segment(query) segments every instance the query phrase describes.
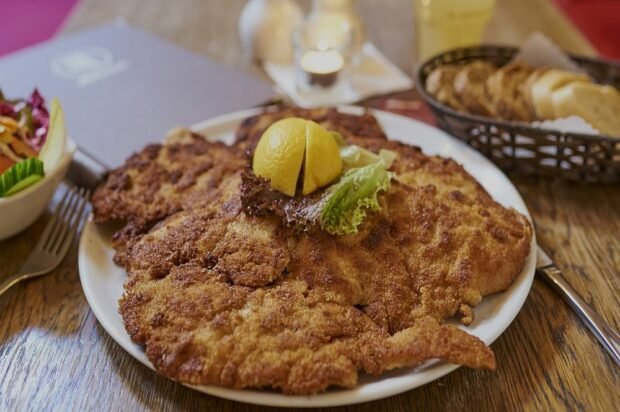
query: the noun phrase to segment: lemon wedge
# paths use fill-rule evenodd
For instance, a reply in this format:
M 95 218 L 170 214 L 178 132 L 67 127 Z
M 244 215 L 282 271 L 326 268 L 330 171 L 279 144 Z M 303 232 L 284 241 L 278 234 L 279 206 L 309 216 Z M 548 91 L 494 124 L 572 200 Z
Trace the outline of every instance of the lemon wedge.
M 255 174 L 270 180 L 272 188 L 290 196 L 294 196 L 296 187 L 304 156 L 306 136 L 306 120 L 294 118 L 287 118 L 273 123 L 263 134 L 255 150 L 253 162 L 253 169 Z
M 253 169 L 255 174 L 270 180 L 271 187 L 289 196 L 294 196 L 301 171 L 304 164 L 302 191 L 304 195 L 310 194 L 315 190 L 328 184 L 335 180 L 342 171 L 342 160 L 340 156 L 338 144 L 332 134 L 315 122 L 299 118 L 286 118 L 273 123 L 263 134 L 256 147 L 253 160 Z
M 64 153 L 67 139 L 67 133 L 66 129 L 63 109 L 58 99 L 54 98 L 51 103 L 50 112 L 50 117 L 48 133 L 44 144 L 39 153 L 38 158 L 43 162 L 44 168 L 46 174 L 51 172 L 59 162 Z
M 305 195 L 310 194 L 318 188 L 325 186 L 335 180 L 342 173 L 342 160 L 340 154 L 340 149 L 333 135 L 320 125 L 312 121 L 307 121 L 306 132 L 305 167 L 302 193 Z

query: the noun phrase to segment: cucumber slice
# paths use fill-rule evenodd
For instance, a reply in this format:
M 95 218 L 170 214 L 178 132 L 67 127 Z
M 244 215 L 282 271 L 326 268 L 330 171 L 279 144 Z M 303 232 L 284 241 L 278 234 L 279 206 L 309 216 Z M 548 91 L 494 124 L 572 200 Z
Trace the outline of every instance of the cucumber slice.
M 0 175 L 0 197 L 8 196 L 34 183 L 44 176 L 43 162 L 36 158 L 28 158 L 14 165 Z M 38 179 L 30 179 L 28 184 L 20 184 L 31 176 L 38 176 Z M 17 185 L 19 189 L 12 189 Z
M 10 196 L 30 186 L 43 179 L 43 175 L 31 175 L 12 186 L 5 194 L 6 197 Z

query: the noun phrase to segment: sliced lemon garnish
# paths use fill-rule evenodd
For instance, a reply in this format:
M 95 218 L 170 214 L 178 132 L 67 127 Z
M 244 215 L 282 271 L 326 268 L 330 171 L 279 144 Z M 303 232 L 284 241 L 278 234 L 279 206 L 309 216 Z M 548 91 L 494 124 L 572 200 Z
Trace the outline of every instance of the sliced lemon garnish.
M 323 127 L 312 121 L 308 121 L 306 132 L 306 144 L 305 165 L 303 187 L 302 193 L 305 195 L 310 194 L 318 188 L 325 186 L 335 180 L 342 173 L 342 161 L 338 144 L 333 136 Z
M 50 112 L 50 118 L 47 136 L 44 144 L 39 153 L 38 158 L 43 161 L 45 172 L 50 173 L 55 167 L 58 164 L 64 153 L 67 140 L 67 132 L 65 124 L 64 113 L 61 105 L 58 99 L 54 98 L 51 103 Z
M 272 188 L 290 196 L 294 196 L 297 183 L 303 160 L 306 137 L 306 120 L 294 118 L 288 118 L 273 123 L 263 134 L 255 150 L 253 161 L 253 169 L 255 174 L 270 180 Z
M 271 125 L 263 134 L 255 150 L 253 162 L 253 169 L 255 174 L 270 180 L 272 188 L 290 196 L 294 196 L 304 160 L 305 162 L 303 177 L 302 193 L 306 195 L 334 181 L 342 171 L 342 162 L 339 151 L 339 147 L 332 134 L 315 122 L 299 118 L 287 118 L 278 121 Z

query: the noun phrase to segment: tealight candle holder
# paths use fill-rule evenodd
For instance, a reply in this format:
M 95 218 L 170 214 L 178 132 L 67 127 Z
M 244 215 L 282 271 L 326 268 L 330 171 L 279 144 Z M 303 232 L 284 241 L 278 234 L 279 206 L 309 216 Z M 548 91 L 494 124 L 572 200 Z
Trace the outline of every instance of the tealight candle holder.
M 332 93 L 337 89 L 348 87 L 351 49 L 351 38 L 349 33 L 345 31 L 326 30 L 322 27 L 316 27 L 309 24 L 305 24 L 297 30 L 294 36 L 296 75 L 296 87 L 300 92 L 309 93 Z
M 343 56 L 338 52 L 334 50 L 310 50 L 303 53 L 300 58 L 299 67 L 300 71 L 305 75 L 304 82 L 311 87 L 332 87 L 338 80 L 339 74 L 344 68 L 345 62 Z

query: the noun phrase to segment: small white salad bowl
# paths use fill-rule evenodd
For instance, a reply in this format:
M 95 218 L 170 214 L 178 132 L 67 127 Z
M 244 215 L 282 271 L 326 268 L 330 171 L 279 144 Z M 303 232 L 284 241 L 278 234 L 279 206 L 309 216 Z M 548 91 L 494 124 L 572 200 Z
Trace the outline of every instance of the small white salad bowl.
M 42 214 L 67 171 L 76 149 L 76 144 L 68 138 L 67 141 L 64 154 L 55 167 L 51 171 L 47 172 L 44 178 L 38 182 L 11 196 L 0 199 L 0 241 L 8 238 L 20 232 L 29 226 Z

